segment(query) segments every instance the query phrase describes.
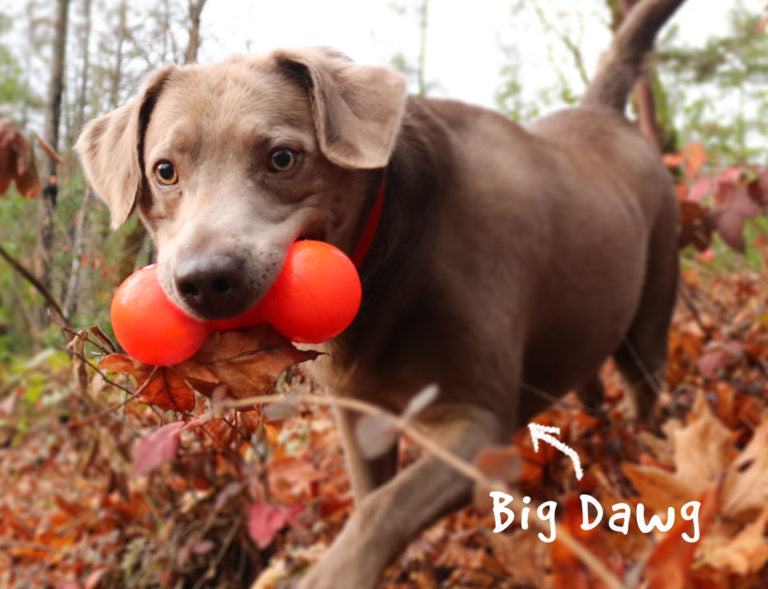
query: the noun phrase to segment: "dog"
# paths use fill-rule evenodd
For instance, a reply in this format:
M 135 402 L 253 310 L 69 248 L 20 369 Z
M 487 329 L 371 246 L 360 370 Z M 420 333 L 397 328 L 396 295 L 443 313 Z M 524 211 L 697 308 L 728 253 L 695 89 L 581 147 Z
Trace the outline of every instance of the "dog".
M 334 394 L 358 397 L 399 413 L 416 392 L 431 384 L 439 385 L 439 398 L 417 416 L 416 425 L 462 459 L 471 460 L 481 447 L 507 442 L 514 431 L 550 402 L 539 390 L 554 398 L 577 388 L 586 404 L 600 404 L 599 365 L 611 355 L 633 390 L 639 419 L 650 417 L 664 363 L 678 274 L 675 190 L 657 151 L 623 115 L 626 101 L 655 35 L 683 0 L 641 0 L 626 17 L 580 104 L 522 127 L 498 113 L 453 101 L 406 95 L 404 76 L 387 68 L 354 64 L 339 53 L 321 48 L 275 51 L 265 56 L 236 56 L 214 65 L 168 66 L 151 73 L 136 99 L 87 125 L 76 145 L 88 180 L 110 208 L 114 227 L 122 224 L 135 208 L 156 243 L 162 289 L 185 311 L 204 320 L 231 317 L 250 307 L 271 285 L 292 242 L 304 238 L 324 240 L 353 253 L 374 216 L 378 224 L 360 267 L 364 298 L 354 324 L 328 344 L 329 356 L 321 376 Z M 471 482 L 429 454 L 396 473 L 396 446 L 375 459 L 364 456 L 356 435 L 357 413 L 339 410 L 339 420 L 357 509 L 324 557 L 302 580 L 302 588 L 374 588 L 384 568 L 419 531 L 469 498 Z

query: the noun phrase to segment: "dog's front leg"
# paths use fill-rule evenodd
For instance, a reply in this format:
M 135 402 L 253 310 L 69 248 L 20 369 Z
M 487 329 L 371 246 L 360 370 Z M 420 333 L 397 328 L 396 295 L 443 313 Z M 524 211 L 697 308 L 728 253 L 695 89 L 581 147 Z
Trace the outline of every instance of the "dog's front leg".
M 396 442 L 391 448 L 375 459 L 369 459 L 364 456 L 359 446 L 356 434 L 356 425 L 361 416 L 359 412 L 345 409 L 338 407 L 335 412 L 337 424 L 342 437 L 347 466 L 355 499 L 355 504 L 359 506 L 364 497 L 373 490 L 393 477 L 397 468 L 398 451 Z
M 397 554 L 403 550 L 416 534 L 445 513 L 468 499 L 473 483 L 444 462 L 429 455 L 424 455 L 417 462 L 401 471 L 392 479 L 366 495 L 356 507 L 355 512 L 321 561 L 311 569 L 300 585 L 301 589 L 364 589 L 376 586 L 384 569 Z M 485 446 L 498 443 L 504 427 L 493 413 L 472 404 L 437 404 L 424 411 L 416 424 L 430 437 L 462 459 L 471 460 L 479 449 Z

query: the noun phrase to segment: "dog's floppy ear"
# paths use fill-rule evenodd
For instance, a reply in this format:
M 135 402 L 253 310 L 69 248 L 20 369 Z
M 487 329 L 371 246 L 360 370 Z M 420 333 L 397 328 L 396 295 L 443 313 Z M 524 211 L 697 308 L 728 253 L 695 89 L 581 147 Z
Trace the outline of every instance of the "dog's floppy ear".
M 393 148 L 404 110 L 406 81 L 403 75 L 384 67 L 357 65 L 335 51 L 325 48 L 277 51 L 274 55 L 279 65 L 291 73 L 307 88 L 317 137 L 321 151 L 330 161 L 345 168 L 360 169 L 382 168 L 387 164 Z
M 118 228 L 130 216 L 142 188 L 143 181 L 142 160 L 143 134 L 146 129 L 151 111 L 164 83 L 175 66 L 169 65 L 150 74 L 139 94 L 125 105 L 104 116 L 89 122 L 84 129 L 75 146 L 78 153 L 86 176 L 96 192 L 107 204 L 111 212 L 112 228 Z

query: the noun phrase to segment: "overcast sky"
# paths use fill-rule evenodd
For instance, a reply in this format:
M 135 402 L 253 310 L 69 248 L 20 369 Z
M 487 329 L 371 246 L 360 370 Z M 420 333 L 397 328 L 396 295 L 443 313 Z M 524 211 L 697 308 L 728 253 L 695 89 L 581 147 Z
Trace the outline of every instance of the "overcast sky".
M 360 0 L 294 0 L 290 2 L 219 0 L 209 0 L 203 14 L 205 42 L 200 61 L 212 61 L 234 52 L 265 52 L 277 47 L 328 45 L 338 48 L 358 62 L 385 64 L 398 52 L 416 56 L 418 48 L 418 20 L 413 10 L 401 16 L 392 6 L 399 3 L 388 0 L 364 2 Z M 552 34 L 544 38 L 539 20 L 531 9 L 514 16 L 510 12 L 511 0 L 477 0 L 467 1 L 431 0 L 430 5 L 426 75 L 441 86 L 433 93 L 491 106 L 504 59 L 501 45 L 517 42 L 523 67 L 521 77 L 527 85 L 545 87 L 557 84 L 557 77 L 551 66 L 551 59 L 564 59 L 561 46 Z M 529 5 L 554 6 L 559 12 L 548 13 L 548 18 L 557 28 L 582 44 L 588 70 L 592 73 L 600 52 L 611 39 L 605 24 L 608 18 L 604 0 L 525 0 Z M 710 35 L 728 31 L 725 16 L 736 0 L 689 0 L 671 21 L 679 26 L 679 34 L 688 44 L 700 44 Z M 767 0 L 742 0 L 746 7 L 760 14 Z M 582 9 L 577 13 L 567 11 L 577 2 Z M 573 71 L 573 62 L 566 62 L 563 69 Z M 416 2 L 401 0 L 400 4 L 411 6 Z M 574 85 L 578 88 L 578 78 L 574 77 Z

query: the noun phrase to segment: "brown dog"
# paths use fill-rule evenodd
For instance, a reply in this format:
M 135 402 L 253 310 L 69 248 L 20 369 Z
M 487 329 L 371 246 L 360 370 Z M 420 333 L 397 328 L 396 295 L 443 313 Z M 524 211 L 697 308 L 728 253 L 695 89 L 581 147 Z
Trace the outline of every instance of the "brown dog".
M 355 65 L 334 52 L 320 49 L 278 51 L 262 57 L 235 57 L 213 66 L 167 67 L 152 74 L 137 99 L 88 125 L 77 145 L 88 179 L 110 207 L 116 227 L 136 208 L 157 243 L 160 279 L 167 294 L 190 313 L 206 319 L 234 316 L 250 306 L 272 283 L 293 240 L 304 237 L 326 240 L 351 253 L 358 241 L 383 181 L 387 180 L 382 220 L 362 268 L 363 302 L 357 321 L 330 345 L 330 367 L 324 373 L 334 393 L 364 398 L 398 412 L 425 384 L 439 384 L 440 398 L 419 416 L 419 426 L 459 456 L 471 460 L 478 448 L 503 441 L 547 402 L 534 388 L 556 396 L 583 384 L 588 402 L 597 402 L 596 370 L 611 354 L 635 390 L 639 414 L 646 418 L 653 407 L 657 376 L 665 361 L 667 333 L 677 282 L 675 192 L 658 153 L 621 114 L 628 94 L 655 33 L 683 0 L 644 0 L 628 15 L 580 106 L 545 118 L 525 128 L 493 112 L 455 102 L 405 96 L 403 76 L 386 68 Z M 384 567 L 420 530 L 467 497 L 471 482 L 429 455 L 395 475 L 395 448 L 376 460 L 363 457 L 355 436 L 356 415 L 344 412 L 340 418 L 357 504 L 356 511 L 325 557 L 303 580 L 306 588 L 372 588 Z

